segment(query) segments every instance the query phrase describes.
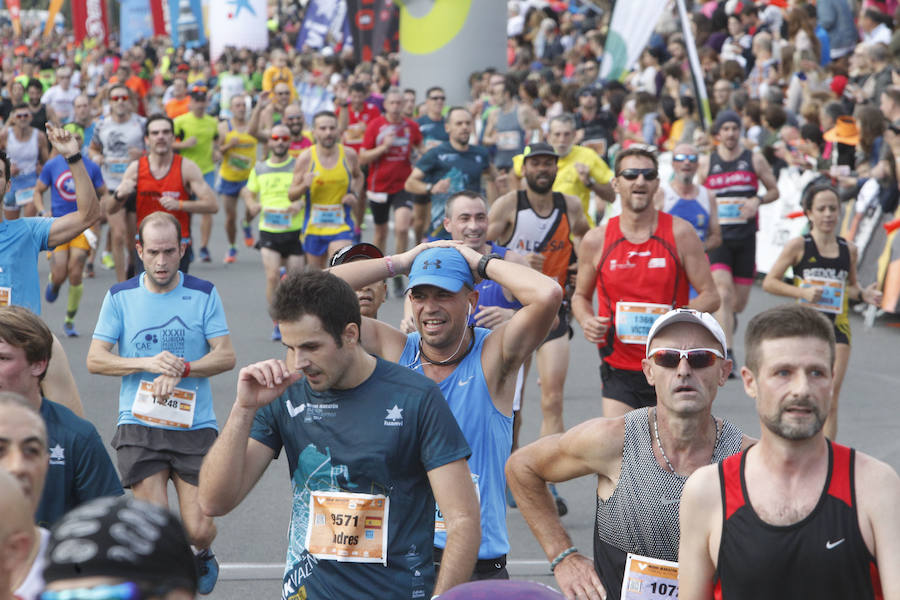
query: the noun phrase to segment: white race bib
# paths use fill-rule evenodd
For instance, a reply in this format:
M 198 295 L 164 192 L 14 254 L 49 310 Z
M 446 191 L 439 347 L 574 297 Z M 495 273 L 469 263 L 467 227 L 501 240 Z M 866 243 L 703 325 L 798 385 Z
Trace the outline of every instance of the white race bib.
M 717 197 L 718 207 L 718 213 L 720 225 L 728 225 L 743 224 L 748 221 L 741 216 L 740 210 L 744 200 L 740 198 Z
M 616 335 L 622 343 L 646 345 L 647 336 L 654 322 L 661 316 L 672 309 L 671 305 L 639 302 L 617 302 L 615 319 Z
M 620 600 L 657 600 L 665 598 L 678 598 L 678 563 L 665 560 L 646 557 L 639 555 L 628 553 L 625 568 Z
M 343 492 L 313 491 L 310 496 L 309 524 L 304 547 L 318 559 L 348 562 L 375 563 L 387 566 L 387 555 L 389 500 L 387 496 Z
M 264 226 L 274 230 L 289 230 L 291 225 L 292 217 L 286 210 L 272 209 L 264 209 L 263 214 L 263 224 Z
M 196 401 L 196 392 L 176 387 L 171 395 L 164 399 L 157 399 L 152 396 L 152 382 L 141 379 L 132 408 L 132 415 L 137 419 L 146 423 L 151 426 L 158 425 L 188 429 L 192 426 L 194 417 Z
M 15 199 L 16 206 L 24 206 L 32 203 L 34 195 L 34 188 L 27 188 L 16 191 L 14 195 Z

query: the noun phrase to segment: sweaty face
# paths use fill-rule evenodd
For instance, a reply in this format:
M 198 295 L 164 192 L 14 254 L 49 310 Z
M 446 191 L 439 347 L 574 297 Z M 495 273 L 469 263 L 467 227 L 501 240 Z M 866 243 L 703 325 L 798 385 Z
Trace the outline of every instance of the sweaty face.
M 725 384 L 731 367 L 731 362 L 723 359 L 716 358 L 714 364 L 701 368 L 692 368 L 683 357 L 675 368 L 661 366 L 652 358 L 642 360 L 642 365 L 646 378 L 656 389 L 659 404 L 676 414 L 687 415 L 708 411 L 717 393 L 718 388 Z M 650 347 L 651 351 L 663 348 L 681 350 L 702 349 L 712 349 L 724 354 L 723 350 L 712 334 L 702 327 L 691 323 L 675 323 L 664 328 L 655 335 Z
M 282 338 L 282 342 L 289 350 L 290 369 L 304 374 L 311 388 L 317 391 L 322 391 L 334 388 L 340 389 L 346 370 L 352 359 L 352 351 L 345 342 L 341 347 L 330 334 L 325 331 L 319 318 L 312 315 L 304 315 L 298 322 L 279 322 Z
M 540 194 L 545 194 L 551 191 L 557 172 L 557 159 L 552 156 L 533 156 L 525 159 L 523 163 L 523 173 L 530 189 Z
M 627 208 L 633 212 L 638 213 L 652 207 L 652 199 L 659 185 L 659 177 L 648 181 L 643 174 L 632 180 L 627 179 L 621 174 L 628 169 L 655 169 L 652 159 L 642 156 L 627 156 L 622 160 L 617 174 L 613 181 L 614 187 L 621 197 L 623 209 Z
M 455 293 L 431 285 L 421 285 L 413 288 L 409 294 L 414 316 L 423 344 L 442 351 L 451 352 L 459 345 L 467 327 L 467 309 L 469 305 L 474 305 L 477 300 L 477 293 L 469 291 L 465 286 L 459 291 Z
M 20 484 L 25 495 L 31 506 L 32 512 L 36 510 L 42 494 L 44 482 L 49 465 L 49 456 L 46 431 L 42 418 L 25 407 L 13 406 L 0 406 L 0 467 L 10 473 Z
M 445 127 L 450 138 L 459 144 L 464 145 L 468 145 L 472 130 L 472 118 L 468 111 L 462 110 L 453 110 L 449 117 Z
M 177 283 L 179 263 L 184 253 L 184 248 L 177 236 L 174 226 L 167 222 L 156 222 L 145 227 L 143 233 L 143 244 L 138 243 L 138 253 L 144 265 L 146 276 L 158 289 L 167 289 Z
M 168 121 L 160 119 L 151 123 L 148 127 L 146 145 L 154 152 L 158 154 L 165 154 L 171 150 L 174 138 L 172 127 Z
M 767 431 L 781 438 L 789 440 L 804 440 L 815 436 L 822 428 L 826 419 L 832 398 L 833 377 L 829 344 L 825 340 L 811 337 L 791 337 L 764 340 L 759 347 L 760 362 L 757 373 L 751 372 L 747 366 L 742 369 L 742 376 L 746 393 L 755 399 L 761 423 Z

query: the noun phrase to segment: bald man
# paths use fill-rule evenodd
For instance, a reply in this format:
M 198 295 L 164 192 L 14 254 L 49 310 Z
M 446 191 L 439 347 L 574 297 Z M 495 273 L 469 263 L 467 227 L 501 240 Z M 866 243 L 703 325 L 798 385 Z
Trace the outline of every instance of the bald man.
M 36 600 L 44 587 L 43 574 L 49 531 L 35 526 L 33 517 L 40 501 L 49 464 L 49 455 L 46 429 L 42 418 L 24 396 L 11 392 L 0 392 L 0 472 L 10 475 L 17 481 L 26 501 L 24 526 L 20 526 L 29 551 L 25 553 L 25 560 L 19 561 L 10 569 L 8 584 L 2 590 L 13 590 L 16 597 L 21 600 Z M 6 553 L 0 553 L 0 565 L 5 565 Z M 0 503 L 7 496 L 0 492 Z M 4 517 L 10 515 L 0 506 Z M 22 520 L 17 517 L 14 522 L 18 523 Z M 0 484 L 0 489 L 8 487 Z
M 32 520 L 29 513 L 29 504 L 16 480 L 7 472 L 0 470 L 0 514 L 5 515 L 0 521 L 0 600 L 12 600 L 14 597 L 11 591 L 14 584 L 14 574 L 20 571 L 30 556 L 34 543 Z

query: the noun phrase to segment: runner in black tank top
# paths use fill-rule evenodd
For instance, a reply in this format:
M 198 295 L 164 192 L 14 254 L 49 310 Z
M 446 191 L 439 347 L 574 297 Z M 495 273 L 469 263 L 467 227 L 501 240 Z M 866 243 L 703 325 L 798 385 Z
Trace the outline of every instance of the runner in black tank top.
M 731 456 L 719 465 L 724 519 L 715 583 L 715 597 L 728 600 L 759 599 L 771 600 L 808 598 L 819 600 L 859 600 L 881 598 L 881 590 L 877 566 L 861 535 L 857 513 L 854 475 L 855 450 L 828 441 L 829 469 L 822 495 L 813 512 L 799 522 L 789 526 L 775 526 L 763 521 L 750 505 L 744 483 L 744 468 L 747 451 Z

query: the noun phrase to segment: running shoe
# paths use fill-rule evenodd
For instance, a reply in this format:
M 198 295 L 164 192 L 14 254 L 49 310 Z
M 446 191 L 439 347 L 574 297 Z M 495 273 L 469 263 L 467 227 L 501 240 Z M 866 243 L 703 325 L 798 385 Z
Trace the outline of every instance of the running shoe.
M 549 488 L 552 495 L 555 501 L 556 506 L 558 514 L 561 517 L 567 514 L 568 510 L 567 504 L 565 500 L 561 497 L 558 494 L 554 484 L 549 484 Z
M 211 255 L 206 247 L 201 247 L 199 251 L 200 260 L 207 263 L 211 262 Z
M 88 263 L 86 263 L 85 270 L 85 274 L 87 278 L 95 278 L 95 273 L 93 261 Z
M 278 324 L 275 324 L 273 331 L 271 335 L 271 340 L 274 341 L 281 341 L 282 338 Z
M 237 258 L 237 249 L 233 246 L 229 248 L 229 249 L 224 259 L 224 263 L 228 264 L 235 263 Z
M 107 270 L 111 270 L 115 268 L 115 262 L 110 252 L 104 251 L 101 256 L 101 263 L 103 267 Z
M 206 549 L 195 555 L 195 559 L 199 576 L 197 591 L 202 595 L 207 595 L 212 592 L 216 584 L 219 572 L 219 566 L 216 558 L 211 549 Z
M 59 293 L 59 288 L 54 288 L 53 283 L 48 283 L 45 289 L 45 300 L 49 303 L 55 302 L 58 297 Z
M 250 223 L 246 221 L 242 221 L 241 225 L 243 233 L 244 241 L 246 247 L 252 247 L 254 244 L 254 240 L 251 228 Z
M 74 322 L 66 321 L 64 323 L 63 330 L 67 337 L 79 337 L 79 333 L 74 326 Z

